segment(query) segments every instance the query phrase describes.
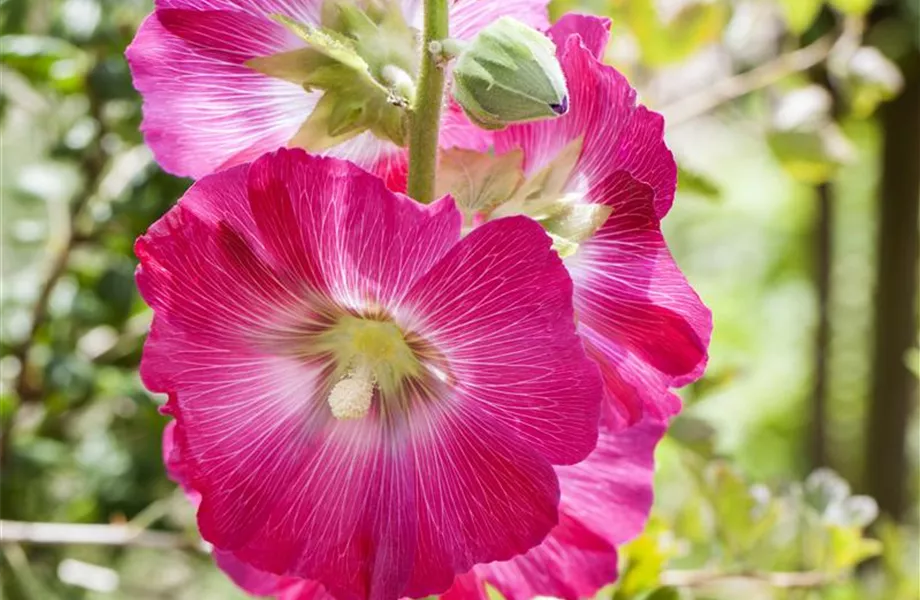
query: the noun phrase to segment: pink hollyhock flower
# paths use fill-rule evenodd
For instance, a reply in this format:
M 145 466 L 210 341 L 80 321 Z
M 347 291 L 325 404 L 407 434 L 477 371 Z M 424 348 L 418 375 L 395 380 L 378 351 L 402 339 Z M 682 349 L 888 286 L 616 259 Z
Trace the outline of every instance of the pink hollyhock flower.
M 587 358 L 573 325 L 570 278 L 539 224 L 521 216 L 495 220 L 460 239 L 461 216 L 448 197 L 427 207 L 387 190 L 382 181 L 346 161 L 309 156 L 300 150 L 282 150 L 202 179 L 137 244 L 139 289 L 155 315 L 140 367 L 148 389 L 170 394 L 164 411 L 176 417 L 175 440 L 186 485 L 201 495 L 198 522 L 202 535 L 222 553 L 262 571 L 319 582 L 338 599 L 416 597 L 445 591 L 457 575 L 482 562 L 508 559 L 539 544 L 558 521 L 559 486 L 553 466 L 578 463 L 595 447 L 601 388 L 597 367 Z
M 304 41 L 270 16 L 281 15 L 304 24 L 318 25 L 324 0 L 156 0 L 156 9 L 144 22 L 126 53 L 134 78 L 134 84 L 144 99 L 144 118 L 141 128 L 160 165 L 170 173 L 195 178 L 255 159 L 265 152 L 289 145 L 317 104 L 322 91 L 307 92 L 302 85 L 260 73 L 246 64 L 251 59 L 271 56 L 305 47 Z M 540 29 L 548 26 L 546 0 L 452 0 L 450 16 L 451 35 L 458 39 L 471 39 L 483 26 L 506 14 Z M 348 159 L 384 177 L 394 190 L 405 186 L 406 152 L 393 143 L 366 132 L 326 151 L 330 155 Z M 490 135 L 469 123 L 458 106 L 452 104 L 445 112 L 441 134 L 441 145 L 483 150 L 490 144 Z M 409 24 L 420 24 L 422 3 L 415 0 L 399 0 L 403 14 Z
M 618 422 L 634 423 L 645 413 L 661 420 L 680 411 L 680 400 L 669 390 L 699 379 L 705 367 L 712 324 L 710 313 L 687 282 L 672 258 L 660 229 L 660 222 L 671 207 L 676 186 L 676 164 L 663 139 L 663 117 L 636 103 L 636 93 L 620 73 L 600 61 L 608 38 L 609 21 L 594 17 L 569 14 L 548 30 L 569 85 L 569 112 L 560 118 L 512 126 L 495 134 L 496 152 L 522 151 L 525 175 L 555 183 L 554 198 L 539 197 L 539 207 L 554 201 L 573 210 L 565 226 L 578 230 L 580 209 L 589 208 L 588 228 L 580 233 L 576 250 L 564 260 L 573 280 L 577 327 L 591 357 L 599 364 Z
M 614 581 L 617 575 L 617 546 L 636 536 L 645 524 L 652 502 L 653 452 L 664 431 L 664 424 L 648 418 L 627 430 L 615 433 L 602 426 L 596 449 L 578 465 L 556 467 L 561 491 L 559 523 L 542 543 L 528 552 L 509 561 L 478 565 L 469 573 L 459 576 L 449 590 L 442 595 L 442 600 L 486 600 L 485 583 L 491 584 L 509 600 L 529 600 L 537 596 L 550 596 L 571 600 L 594 596 L 600 588 Z M 215 557 L 218 565 L 243 589 L 254 595 L 274 596 L 282 600 L 334 600 L 321 584 L 315 581 L 279 576 L 257 570 L 227 554 L 218 552 Z M 171 423 L 164 434 L 165 462 L 172 478 L 184 486 L 192 501 L 197 503 L 197 493 L 188 488 L 181 471 L 183 462 L 174 449 Z

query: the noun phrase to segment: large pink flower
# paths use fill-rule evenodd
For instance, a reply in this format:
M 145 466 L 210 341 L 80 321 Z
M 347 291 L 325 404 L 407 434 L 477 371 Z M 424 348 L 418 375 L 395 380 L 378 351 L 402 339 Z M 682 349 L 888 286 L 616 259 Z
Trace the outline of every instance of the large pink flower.
M 572 600 L 593 596 L 602 587 L 614 581 L 617 575 L 617 546 L 638 534 L 645 524 L 652 502 L 653 452 L 665 429 L 664 424 L 652 419 L 646 419 L 627 430 L 616 432 L 602 426 L 596 449 L 578 465 L 556 467 L 561 490 L 559 523 L 539 546 L 509 561 L 478 565 L 469 573 L 458 576 L 451 588 L 441 596 L 443 600 L 486 600 L 485 583 L 493 585 L 509 600 L 530 600 L 537 596 L 549 596 Z M 278 576 L 260 571 L 228 554 L 218 551 L 215 556 L 217 564 L 243 589 L 254 595 L 274 596 L 282 600 L 335 600 L 317 581 Z M 171 477 L 182 485 L 193 502 L 198 503 L 198 494 L 187 486 L 182 470 L 183 462 L 173 444 L 173 423 L 164 432 L 165 461 Z
M 311 157 L 299 150 L 282 150 L 202 179 L 137 242 L 139 290 L 156 313 L 140 369 L 147 388 L 170 395 L 165 410 L 176 418 L 175 439 L 186 484 L 202 496 L 197 519 L 203 536 L 221 551 L 260 570 L 319 582 L 340 600 L 428 595 L 448 589 L 455 576 L 479 563 L 512 558 L 538 544 L 557 523 L 558 481 L 552 466 L 578 463 L 595 447 L 601 386 L 597 368 L 586 356 L 574 329 L 570 278 L 540 226 L 523 216 L 496 220 L 460 239 L 461 216 L 448 198 L 426 207 L 387 190 L 381 181 L 344 160 Z
M 591 355 L 600 365 L 607 393 L 615 411 L 615 421 L 634 423 L 645 414 L 664 419 L 680 410 L 680 401 L 669 389 L 695 381 L 704 370 L 712 324 L 710 313 L 690 287 L 671 256 L 659 226 L 672 204 L 676 185 L 676 165 L 663 139 L 663 117 L 636 103 L 636 93 L 620 73 L 599 61 L 608 38 L 608 21 L 593 17 L 567 15 L 549 30 L 569 85 L 570 105 L 568 113 L 560 118 L 513 126 L 496 134 L 495 145 L 500 154 L 516 149 L 523 151 L 526 175 L 556 170 L 551 177 L 564 180 L 559 201 L 605 206 L 611 210 L 591 236 L 579 243 L 576 251 L 564 261 L 574 281 L 574 300 L 579 331 Z M 575 161 L 566 155 L 581 144 Z
M 144 99 L 143 133 L 161 167 L 174 174 L 196 178 L 255 159 L 265 152 L 288 145 L 316 105 L 322 92 L 308 92 L 300 85 L 259 73 L 245 64 L 253 58 L 266 57 L 304 47 L 304 42 L 287 28 L 269 17 L 278 14 L 305 24 L 319 24 L 323 0 L 156 0 L 156 10 L 145 20 L 126 53 L 136 84 Z M 452 0 L 450 16 L 451 36 L 468 40 L 485 25 L 508 14 L 535 27 L 547 27 L 546 0 Z M 400 147 L 366 132 L 326 151 L 329 155 L 346 158 L 381 175 L 395 189 L 405 185 L 406 155 Z M 459 108 L 452 104 L 445 112 L 441 133 L 441 145 L 485 149 L 491 136 L 469 123 Z M 421 1 L 400 0 L 401 8 L 409 24 L 421 22 Z

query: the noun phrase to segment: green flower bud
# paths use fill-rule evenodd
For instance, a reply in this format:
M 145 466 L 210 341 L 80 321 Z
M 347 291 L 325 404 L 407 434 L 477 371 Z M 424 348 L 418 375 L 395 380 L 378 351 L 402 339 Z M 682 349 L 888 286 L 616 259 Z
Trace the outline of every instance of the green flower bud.
M 564 114 L 568 108 L 567 90 L 563 73 L 555 55 L 555 46 L 551 40 L 539 32 L 511 18 L 503 17 L 485 28 L 460 52 L 453 70 L 453 95 L 470 119 L 484 129 L 500 129 L 512 123 L 555 117 Z

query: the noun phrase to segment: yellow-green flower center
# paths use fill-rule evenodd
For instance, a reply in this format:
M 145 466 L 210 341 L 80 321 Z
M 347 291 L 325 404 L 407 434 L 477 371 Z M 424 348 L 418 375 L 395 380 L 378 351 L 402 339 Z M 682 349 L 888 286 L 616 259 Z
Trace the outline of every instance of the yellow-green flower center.
M 408 378 L 418 378 L 421 372 L 420 362 L 399 327 L 389 320 L 381 320 L 347 315 L 340 318 L 318 338 L 318 348 L 332 356 L 335 366 L 335 376 L 338 380 L 331 390 L 327 399 L 334 416 L 340 419 L 363 418 L 371 408 L 375 390 L 384 398 L 398 396 L 403 383 Z

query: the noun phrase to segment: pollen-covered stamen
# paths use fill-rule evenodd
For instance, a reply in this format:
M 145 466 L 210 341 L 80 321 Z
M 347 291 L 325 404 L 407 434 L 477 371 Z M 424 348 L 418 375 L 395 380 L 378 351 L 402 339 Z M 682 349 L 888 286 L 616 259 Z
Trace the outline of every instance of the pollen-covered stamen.
M 360 419 L 367 415 L 371 406 L 375 385 L 373 372 L 367 365 L 359 364 L 348 372 L 346 376 L 333 386 L 327 400 L 334 418 L 342 420 Z

